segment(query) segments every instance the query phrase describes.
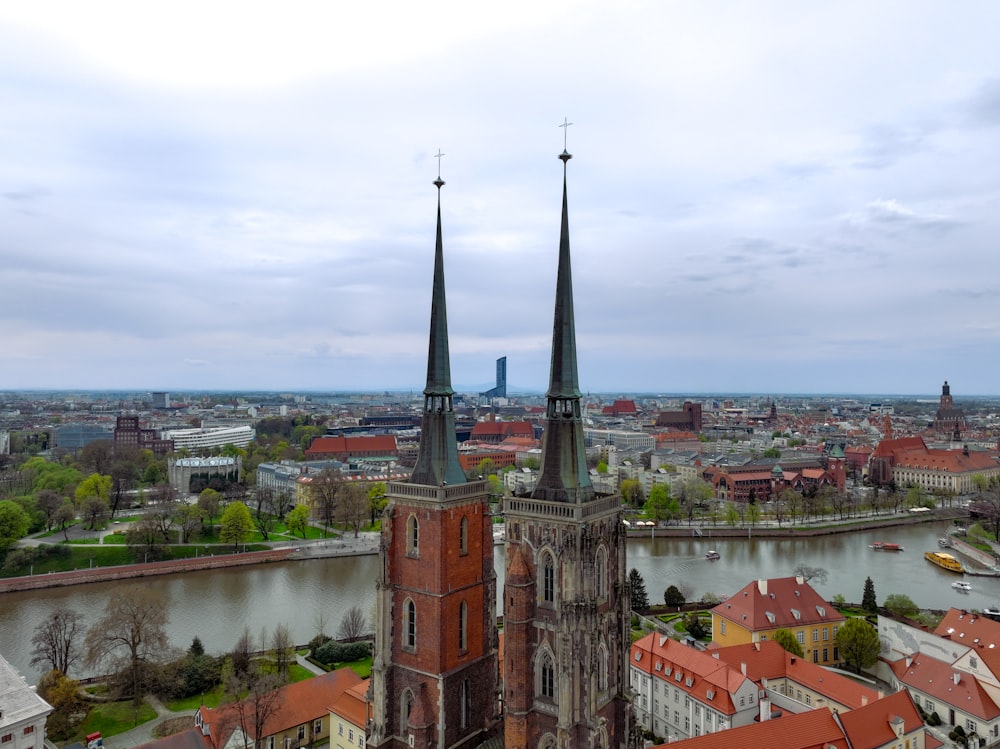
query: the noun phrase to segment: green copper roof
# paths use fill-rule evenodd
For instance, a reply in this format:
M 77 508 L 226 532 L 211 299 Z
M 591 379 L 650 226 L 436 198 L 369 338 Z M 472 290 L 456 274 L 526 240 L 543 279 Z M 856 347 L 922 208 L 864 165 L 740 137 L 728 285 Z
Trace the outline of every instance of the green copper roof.
M 568 209 L 566 167 L 571 155 L 565 151 L 559 156 L 564 165 L 563 196 L 549 388 L 547 392 L 547 413 L 542 449 L 542 463 L 538 481 L 532 493 L 532 498 L 574 503 L 587 502 L 595 497 L 587 468 L 578 379 L 568 217 Z
M 433 486 L 461 484 L 467 481 L 458 460 L 453 403 L 454 390 L 451 385 L 445 289 L 440 198 L 440 189 L 445 183 L 438 177 L 434 184 L 438 187 L 437 226 L 426 386 L 424 392 L 425 399 L 418 458 L 410 479 L 411 483 Z

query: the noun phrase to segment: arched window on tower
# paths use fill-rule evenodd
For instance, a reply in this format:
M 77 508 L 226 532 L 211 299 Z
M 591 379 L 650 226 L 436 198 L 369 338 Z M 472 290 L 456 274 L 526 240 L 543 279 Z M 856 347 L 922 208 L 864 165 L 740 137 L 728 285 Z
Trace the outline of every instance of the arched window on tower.
M 608 572 L 608 554 L 605 545 L 600 545 L 597 550 L 595 562 L 595 592 L 598 599 L 603 599 L 607 598 L 608 592 L 608 582 L 607 578 Z
M 400 702 L 400 732 L 405 732 L 411 714 L 414 701 L 414 696 L 410 689 L 406 689 L 403 693 Z
M 471 705 L 469 679 L 464 679 L 461 685 L 460 696 L 460 728 L 464 729 L 469 726 L 469 717 Z
M 458 633 L 459 651 L 463 652 L 467 650 L 468 644 L 467 636 L 468 632 L 467 628 L 468 620 L 468 609 L 466 601 L 462 601 L 459 608 L 458 627 Z
M 405 599 L 404 608 L 403 646 L 407 649 L 414 650 L 416 645 L 416 613 L 415 604 L 412 599 Z
M 550 700 L 554 699 L 554 665 L 551 653 L 545 652 L 540 659 L 539 682 L 539 695 L 543 698 Z
M 597 683 L 599 693 L 605 693 L 608 689 L 608 654 L 607 649 L 603 643 L 598 646 L 597 659 Z
M 468 541 L 469 523 L 467 517 L 463 516 L 460 521 L 459 534 L 459 548 L 460 554 L 468 554 Z
M 554 560 L 551 554 L 547 552 L 543 552 L 542 557 L 542 600 L 546 603 L 553 603 L 555 599 L 555 565 Z
M 407 520 L 407 555 L 418 555 L 419 551 L 419 524 L 416 515 L 411 514 Z

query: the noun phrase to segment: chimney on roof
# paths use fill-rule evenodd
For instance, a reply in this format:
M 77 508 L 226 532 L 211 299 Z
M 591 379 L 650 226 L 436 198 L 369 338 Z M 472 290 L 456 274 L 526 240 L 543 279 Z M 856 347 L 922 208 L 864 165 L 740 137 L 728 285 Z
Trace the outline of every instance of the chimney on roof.
M 905 666 L 908 670 L 909 669 L 913 662 L 913 660 L 911 656 L 906 656 L 905 661 Z
M 868 703 L 868 699 L 866 695 L 861 695 L 861 700 L 862 706 L 866 706 Z
M 758 590 L 761 595 L 767 595 L 767 590 L 768 584 L 767 586 L 768 581 L 765 579 L 758 579 L 757 584 Z
M 771 717 L 770 701 L 765 698 L 759 701 L 759 718 L 761 722 L 769 720 Z
M 961 675 L 960 672 L 954 672 L 953 675 L 953 682 L 956 686 L 960 683 L 960 679 Z
M 803 576 L 796 576 L 796 584 L 801 585 L 805 583 L 805 580 Z
M 746 677 L 747 671 L 747 666 L 745 662 L 741 662 L 740 666 L 742 675 Z
M 757 641 L 753 643 L 755 651 L 759 652 L 761 648 L 761 645 L 759 641 Z

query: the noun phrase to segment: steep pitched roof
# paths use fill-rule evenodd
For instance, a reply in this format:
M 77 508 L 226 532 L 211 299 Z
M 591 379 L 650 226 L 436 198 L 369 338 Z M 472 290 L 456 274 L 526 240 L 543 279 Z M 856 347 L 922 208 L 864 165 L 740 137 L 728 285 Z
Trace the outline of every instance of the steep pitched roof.
M 330 703 L 337 695 L 359 683 L 361 678 L 350 669 L 342 668 L 302 681 L 287 685 L 278 690 L 277 707 L 264 723 L 263 732 L 261 738 L 279 733 L 284 730 L 307 723 L 322 717 L 328 713 Z M 234 702 L 217 708 L 201 707 L 202 725 L 207 724 L 215 738 L 214 745 L 222 747 L 240 724 L 239 712 Z M 254 728 L 252 722 L 245 728 L 250 733 Z
M 934 631 L 935 635 L 949 639 L 958 644 L 972 649 L 973 652 L 1000 682 L 1000 623 L 983 616 L 957 608 L 952 608 L 946 614 Z
M 878 700 L 879 695 L 877 691 L 832 672 L 801 657 L 797 657 L 786 651 L 776 641 L 768 640 L 758 643 L 749 643 L 713 649 L 712 655 L 740 670 L 745 667 L 747 677 L 760 684 L 764 679 L 786 678 L 809 689 L 830 701 L 855 710 Z
M 915 733 L 924 729 L 924 723 L 908 691 L 901 690 L 863 707 L 840 714 L 840 721 L 854 749 L 875 749 L 879 747 L 895 745 L 898 739 L 897 728 L 901 729 L 903 735 Z
M 826 707 L 799 714 L 786 714 L 779 718 L 730 729 L 720 733 L 714 733 L 661 745 L 663 749 L 716 749 L 722 746 L 730 746 L 742 749 L 831 749 L 849 749 L 847 738 L 830 710 Z
M 733 622 L 750 631 L 764 631 L 779 628 L 791 628 L 823 623 L 838 624 L 847 619 L 800 577 L 784 577 L 753 581 L 728 599 L 713 608 L 712 613 Z
M 893 672 L 898 680 L 907 687 L 927 694 L 939 702 L 959 707 L 964 711 L 983 720 L 991 721 L 1000 717 L 1000 710 L 980 684 L 978 680 L 969 674 L 956 671 L 950 664 L 923 654 L 918 654 L 913 657 L 901 659 L 891 664 Z
M 369 714 L 369 705 L 367 699 L 367 691 L 370 683 L 370 679 L 361 680 L 359 676 L 358 682 L 335 696 L 330 706 L 330 711 L 342 717 L 354 725 L 365 728 Z

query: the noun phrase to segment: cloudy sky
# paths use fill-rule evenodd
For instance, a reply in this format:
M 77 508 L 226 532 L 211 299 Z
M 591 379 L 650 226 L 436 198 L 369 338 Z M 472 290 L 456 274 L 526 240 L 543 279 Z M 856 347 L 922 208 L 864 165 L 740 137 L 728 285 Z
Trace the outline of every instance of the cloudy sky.
M 56 2 L 0 4 L 0 388 L 244 389 L 319 390 L 422 388 L 425 376 L 439 148 L 453 381 L 459 389 L 490 386 L 496 357 L 507 355 L 510 387 L 543 391 L 547 383 L 562 181 L 563 119 L 569 118 L 569 198 L 581 388 L 592 392 L 937 393 L 946 378 L 955 396 L 1000 393 L 1000 258 L 1000 4 L 993 2 L 561 2 Z

